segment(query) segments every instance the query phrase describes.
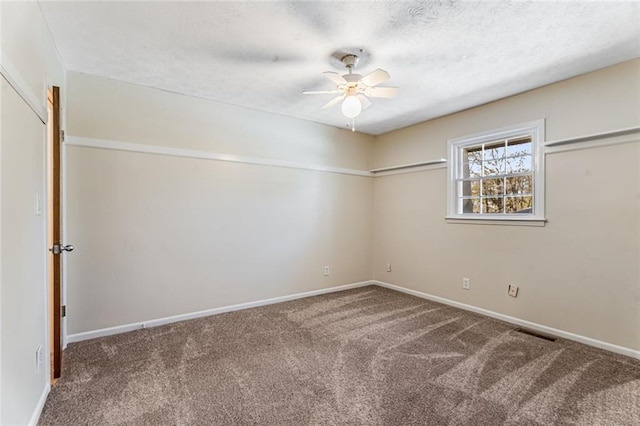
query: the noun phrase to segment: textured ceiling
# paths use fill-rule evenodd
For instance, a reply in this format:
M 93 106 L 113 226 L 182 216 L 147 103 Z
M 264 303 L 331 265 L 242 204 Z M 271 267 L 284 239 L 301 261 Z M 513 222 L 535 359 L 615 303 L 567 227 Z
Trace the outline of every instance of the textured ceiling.
M 361 75 L 380 67 L 391 73 L 391 79 L 383 85 L 400 86 L 400 95 L 394 99 L 374 99 L 374 105 L 355 119 L 358 132 L 379 134 L 494 100 L 640 56 L 640 2 L 519 2 L 403 1 L 339 2 L 44 2 L 40 4 L 60 54 L 67 69 L 340 127 L 348 125 L 338 106 L 324 111 L 319 108 L 333 95 L 303 96 L 301 91 L 331 89 L 333 84 L 320 73 L 327 70 L 339 71 L 330 55 L 339 48 L 364 48 L 369 54 L 368 62 L 357 70 Z

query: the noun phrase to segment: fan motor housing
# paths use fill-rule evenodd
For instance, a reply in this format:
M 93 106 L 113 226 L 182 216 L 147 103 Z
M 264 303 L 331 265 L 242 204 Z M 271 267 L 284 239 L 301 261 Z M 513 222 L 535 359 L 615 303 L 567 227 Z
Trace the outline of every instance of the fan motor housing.
M 351 82 L 356 83 L 362 78 L 362 76 L 358 74 L 346 74 L 342 76 L 347 82 Z
M 349 55 L 345 55 L 342 59 L 343 65 L 349 69 L 351 69 L 356 68 L 359 62 L 359 58 L 357 55 L 353 54 L 347 54 Z
M 370 53 L 363 48 L 359 47 L 346 47 L 332 52 L 329 58 L 329 62 L 334 68 L 342 70 L 346 67 L 348 68 L 352 63 L 351 69 L 352 70 L 366 66 L 370 59 Z

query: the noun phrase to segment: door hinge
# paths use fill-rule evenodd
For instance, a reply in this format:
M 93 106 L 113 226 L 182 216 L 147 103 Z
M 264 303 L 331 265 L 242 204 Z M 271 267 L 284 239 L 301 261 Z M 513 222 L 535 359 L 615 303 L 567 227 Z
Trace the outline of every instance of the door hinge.
M 65 131 L 63 130 L 61 130 L 61 142 L 65 142 Z
M 66 317 L 66 305 L 62 305 L 61 308 L 61 317 Z

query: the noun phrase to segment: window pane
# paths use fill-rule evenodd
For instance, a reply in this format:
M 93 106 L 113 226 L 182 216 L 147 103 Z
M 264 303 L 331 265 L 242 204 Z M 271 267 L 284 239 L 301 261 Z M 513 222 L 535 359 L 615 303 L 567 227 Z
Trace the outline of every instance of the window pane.
M 463 153 L 462 178 L 476 177 L 480 177 L 482 172 L 482 146 L 472 147 L 463 149 Z
M 478 162 L 482 161 L 482 148 L 480 145 L 479 147 L 465 148 L 463 152 L 463 161 L 466 162 Z
M 507 166 L 507 174 L 524 173 L 531 172 L 533 169 L 532 157 L 529 155 L 518 157 L 506 158 Z
M 482 179 L 482 195 L 503 195 L 504 191 L 503 178 L 496 179 Z
M 478 181 L 462 181 L 461 183 L 462 187 L 462 191 L 461 191 L 463 196 L 479 196 L 480 194 L 480 182 Z
M 483 213 L 503 213 L 503 198 L 482 198 Z
M 465 163 L 464 162 L 462 171 L 463 173 L 462 178 L 473 178 L 481 176 L 482 168 L 482 161 L 475 162 Z
M 505 173 L 505 159 L 498 159 L 496 160 L 489 160 L 483 162 L 484 170 L 484 176 L 493 176 L 500 175 Z
M 461 199 L 460 201 L 462 204 L 462 213 L 480 213 L 480 199 L 478 198 L 475 198 L 471 199 Z
M 525 175 L 527 176 L 506 177 L 506 194 L 532 194 L 532 175 Z
M 526 196 L 522 197 L 505 197 L 506 209 L 506 213 L 517 213 L 528 214 L 532 213 L 533 204 L 532 201 L 532 196 Z
M 507 143 L 506 156 L 516 156 L 531 155 L 531 151 L 532 147 L 531 139 L 528 135 L 527 137 L 510 140 Z
M 500 142 L 485 144 L 484 149 L 484 161 L 491 161 L 504 158 L 505 156 L 505 141 Z

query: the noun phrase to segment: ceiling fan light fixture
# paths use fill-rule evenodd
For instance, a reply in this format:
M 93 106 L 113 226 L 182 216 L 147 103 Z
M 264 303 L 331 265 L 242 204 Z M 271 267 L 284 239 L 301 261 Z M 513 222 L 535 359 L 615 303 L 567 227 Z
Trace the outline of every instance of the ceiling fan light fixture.
M 355 118 L 361 113 L 362 109 L 362 104 L 359 99 L 355 96 L 346 96 L 342 104 L 341 110 L 346 117 L 351 118 Z
M 323 105 L 321 109 L 327 109 L 341 103 L 341 110 L 344 116 L 351 120 L 351 129 L 355 132 L 355 118 L 359 116 L 363 109 L 371 107 L 372 103 L 368 98 L 391 98 L 396 96 L 398 89 L 397 87 L 378 86 L 390 78 L 389 72 L 379 68 L 363 76 L 352 72 L 359 65 L 360 57 L 357 52 L 349 52 L 345 54 L 336 52 L 330 56 L 335 59 L 339 59 L 341 64 L 347 69 L 347 73 L 342 75 L 333 71 L 325 71 L 323 74 L 336 85 L 332 90 L 304 91 L 303 94 L 333 94 L 337 95 Z M 358 49 L 358 52 L 369 56 L 363 49 Z

